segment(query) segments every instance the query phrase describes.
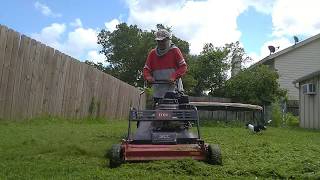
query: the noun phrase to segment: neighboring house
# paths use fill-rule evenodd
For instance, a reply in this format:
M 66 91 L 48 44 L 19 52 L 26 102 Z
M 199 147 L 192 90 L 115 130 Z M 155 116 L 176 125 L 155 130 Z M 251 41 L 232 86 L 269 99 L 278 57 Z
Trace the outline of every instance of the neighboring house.
M 320 105 L 320 70 L 314 72 L 300 78 L 294 81 L 293 84 L 296 86 L 298 82 L 299 98 L 300 120 L 300 127 L 307 128 L 320 129 L 320 109 L 319 111 Z
M 251 68 L 257 65 L 262 64 L 269 65 L 273 69 L 277 71 L 279 75 L 279 81 L 280 87 L 288 90 L 288 96 L 289 100 L 298 100 L 299 96 L 299 92 L 297 88 L 291 83 L 298 78 L 320 69 L 320 33 L 314 36 L 303 41 L 297 43 L 287 48 L 270 55 L 261 60 L 250 67 Z

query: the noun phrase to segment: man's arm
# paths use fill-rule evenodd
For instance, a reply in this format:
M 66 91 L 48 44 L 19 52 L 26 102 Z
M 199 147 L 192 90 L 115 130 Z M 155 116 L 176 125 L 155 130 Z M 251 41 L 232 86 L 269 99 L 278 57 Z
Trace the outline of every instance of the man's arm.
M 177 68 L 175 72 L 171 76 L 172 79 L 175 80 L 179 78 L 180 78 L 186 74 L 187 70 L 187 65 L 183 56 L 179 48 L 176 48 L 175 51 L 176 51 L 176 55 L 175 59 L 176 59 Z
M 150 54 L 149 54 L 144 67 L 143 70 L 144 79 L 148 81 L 149 82 L 153 82 L 154 80 L 153 76 L 152 75 L 152 70 L 150 60 L 151 62 Z

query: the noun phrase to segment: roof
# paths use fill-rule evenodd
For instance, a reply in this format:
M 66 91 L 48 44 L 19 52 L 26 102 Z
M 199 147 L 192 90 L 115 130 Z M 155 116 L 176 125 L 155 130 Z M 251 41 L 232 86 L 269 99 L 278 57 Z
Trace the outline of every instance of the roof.
M 304 40 L 293 45 L 287 48 L 277 52 L 273 54 L 271 54 L 254 64 L 250 66 L 250 68 L 253 67 L 258 66 L 256 65 L 262 64 L 279 56 L 294 50 L 297 48 L 298 48 L 312 42 L 320 38 L 320 33 L 316 35 Z
M 292 82 L 295 84 L 300 82 L 314 77 L 320 75 L 320 70 L 313 72 L 302 77 L 301 77 L 294 81 Z

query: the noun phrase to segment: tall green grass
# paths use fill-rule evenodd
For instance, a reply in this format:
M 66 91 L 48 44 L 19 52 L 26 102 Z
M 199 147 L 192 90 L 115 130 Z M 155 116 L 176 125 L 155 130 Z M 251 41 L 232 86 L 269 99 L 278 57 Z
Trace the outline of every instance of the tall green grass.
M 243 127 L 203 123 L 201 128 L 202 138 L 208 143 L 221 145 L 224 166 L 214 166 L 188 159 L 175 161 L 157 161 L 145 163 L 127 163 L 118 168 L 112 169 L 106 166 L 109 160 L 104 157 L 106 151 L 113 144 L 119 143 L 122 137 L 127 131 L 127 121 L 105 120 L 65 120 L 53 118 L 41 118 L 32 120 L 19 122 L 0 121 L 0 179 L 211 179 L 215 178 L 242 179 L 262 179 L 275 178 L 279 179 L 292 178 L 309 178 L 313 179 L 320 178 L 320 131 L 295 128 L 269 128 L 261 134 L 253 134 Z

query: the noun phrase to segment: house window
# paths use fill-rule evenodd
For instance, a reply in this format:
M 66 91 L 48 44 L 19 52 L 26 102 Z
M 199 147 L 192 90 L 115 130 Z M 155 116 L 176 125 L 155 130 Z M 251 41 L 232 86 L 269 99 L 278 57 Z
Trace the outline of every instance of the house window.
M 305 84 L 302 86 L 303 92 L 303 94 L 316 94 L 315 84 L 311 83 L 307 83 L 309 84 Z

